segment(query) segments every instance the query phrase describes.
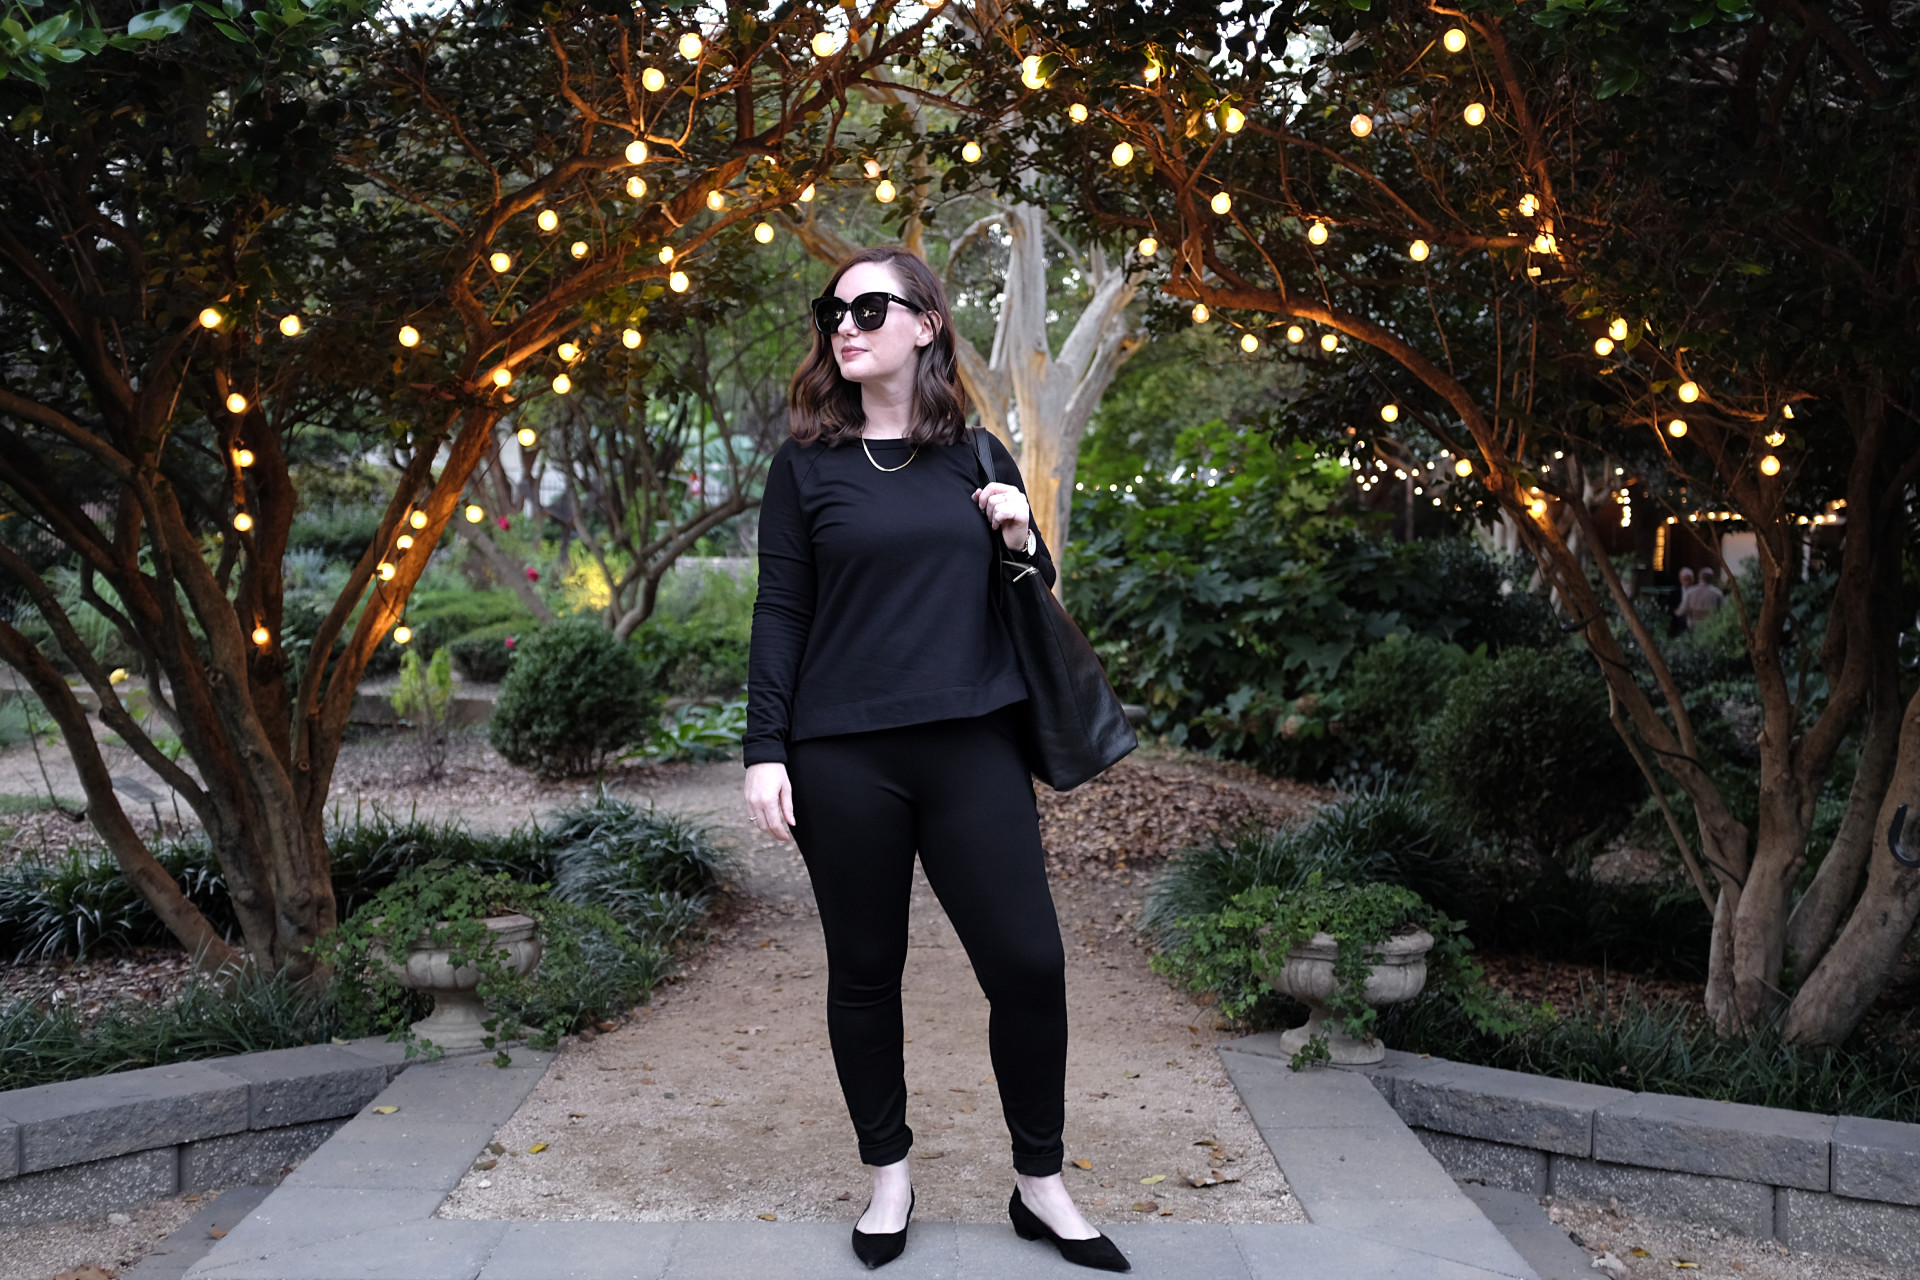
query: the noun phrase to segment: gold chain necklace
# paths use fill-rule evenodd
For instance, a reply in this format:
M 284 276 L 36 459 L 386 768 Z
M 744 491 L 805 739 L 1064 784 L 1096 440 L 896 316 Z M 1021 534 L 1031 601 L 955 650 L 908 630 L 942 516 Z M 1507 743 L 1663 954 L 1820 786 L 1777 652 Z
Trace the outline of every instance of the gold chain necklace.
M 919 445 L 915 446 L 907 461 L 895 467 L 890 468 L 882 466 L 875 460 L 863 436 L 861 440 L 864 451 L 870 462 L 875 468 L 884 472 L 893 472 L 903 469 L 912 462 L 917 454 Z

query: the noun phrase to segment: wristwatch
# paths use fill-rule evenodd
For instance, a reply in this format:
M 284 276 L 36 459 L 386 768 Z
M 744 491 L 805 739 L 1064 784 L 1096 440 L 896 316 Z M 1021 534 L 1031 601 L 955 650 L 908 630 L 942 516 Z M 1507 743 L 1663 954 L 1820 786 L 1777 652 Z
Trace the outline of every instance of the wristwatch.
M 1030 525 L 1026 543 L 1019 553 L 1027 557 L 1031 557 L 1035 554 L 1037 546 L 1036 535 Z

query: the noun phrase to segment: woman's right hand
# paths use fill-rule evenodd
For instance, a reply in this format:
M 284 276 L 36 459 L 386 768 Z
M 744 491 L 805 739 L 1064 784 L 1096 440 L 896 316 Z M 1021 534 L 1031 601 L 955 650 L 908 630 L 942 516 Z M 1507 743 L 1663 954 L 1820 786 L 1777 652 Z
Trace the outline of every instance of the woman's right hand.
M 792 838 L 789 828 L 797 825 L 794 814 L 791 785 L 785 764 L 780 762 L 766 762 L 747 767 L 744 790 L 747 809 L 756 826 L 779 840 L 786 841 Z

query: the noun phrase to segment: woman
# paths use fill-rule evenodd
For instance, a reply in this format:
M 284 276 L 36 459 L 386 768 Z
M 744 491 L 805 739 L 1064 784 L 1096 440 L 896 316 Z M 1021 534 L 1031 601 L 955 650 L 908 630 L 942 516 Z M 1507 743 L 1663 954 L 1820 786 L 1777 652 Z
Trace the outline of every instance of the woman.
M 1061 1178 L 1067 1036 L 1063 948 L 1045 874 L 1031 777 L 1019 749 L 1018 718 L 1026 692 L 1007 631 L 989 604 L 996 546 L 1055 580 L 1012 458 L 994 441 L 997 480 L 983 484 L 964 425 L 967 401 L 957 382 L 950 316 L 939 280 L 910 252 L 884 246 L 852 255 L 813 303 L 814 347 L 790 384 L 790 434 L 771 464 L 760 515 L 759 582 L 750 653 L 745 802 L 755 823 L 779 840 L 796 839 L 812 881 L 828 952 L 828 1029 L 838 1075 L 874 1193 L 852 1236 L 855 1255 L 872 1268 L 901 1254 L 912 1207 L 900 989 L 915 850 L 991 1003 L 989 1047 L 1012 1143 L 1015 1182 L 1009 1213 L 1023 1238 L 1052 1240 L 1068 1260 L 1108 1270 L 1130 1270 L 1124 1255 L 1079 1214 Z

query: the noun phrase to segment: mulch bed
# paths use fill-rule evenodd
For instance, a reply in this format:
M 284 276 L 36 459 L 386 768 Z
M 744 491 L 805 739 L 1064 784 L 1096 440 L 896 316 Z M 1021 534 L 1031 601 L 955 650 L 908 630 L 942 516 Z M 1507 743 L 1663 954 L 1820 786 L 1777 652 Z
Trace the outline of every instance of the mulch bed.
M 193 973 L 188 953 L 174 946 L 153 944 L 122 953 L 95 953 L 77 961 L 63 959 L 0 965 L 0 1006 L 26 1000 L 43 1010 L 75 1009 L 83 1023 L 92 1021 L 113 1004 L 130 1002 L 157 1008 L 174 1002 Z
M 1607 969 L 1601 965 L 1550 960 L 1531 955 L 1476 953 L 1490 985 L 1528 1003 L 1549 1000 L 1562 1012 L 1585 1005 L 1597 1006 L 1604 992 L 1608 1012 L 1618 1012 L 1630 989 L 1643 1005 L 1676 1004 L 1704 1013 L 1704 983 L 1644 976 Z

